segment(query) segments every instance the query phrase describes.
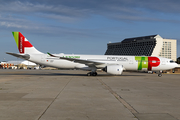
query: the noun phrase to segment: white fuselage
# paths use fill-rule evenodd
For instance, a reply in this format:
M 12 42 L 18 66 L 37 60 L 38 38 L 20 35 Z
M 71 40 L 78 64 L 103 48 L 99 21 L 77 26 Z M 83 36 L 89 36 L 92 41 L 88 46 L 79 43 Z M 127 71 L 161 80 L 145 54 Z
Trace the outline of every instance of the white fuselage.
M 95 67 L 97 68 L 87 66 L 87 65 L 79 63 L 72 61 L 65 60 L 49 56 L 48 54 L 30 54 L 30 59 L 28 60 L 37 63 L 41 65 L 54 67 L 59 68 L 63 68 L 72 69 L 76 68 L 85 70 L 100 69 L 104 68 L 105 67 L 109 64 L 113 65 L 111 64 L 123 65 L 123 69 L 126 70 L 137 70 L 148 71 L 148 65 L 150 64 L 150 62 L 153 64 L 158 61 L 153 61 L 143 60 L 139 61 L 136 57 L 143 57 L 141 56 L 122 56 L 104 55 L 83 55 L 65 54 L 56 54 L 56 56 L 71 58 L 81 59 L 91 61 L 93 61 L 105 63 L 98 66 Z M 173 62 L 174 63 L 170 62 L 171 60 L 166 58 L 156 57 L 160 59 L 159 63 L 160 62 L 158 66 L 152 66 L 152 71 L 166 70 L 171 69 L 177 66 L 177 64 Z M 145 57 L 147 57 L 146 55 Z

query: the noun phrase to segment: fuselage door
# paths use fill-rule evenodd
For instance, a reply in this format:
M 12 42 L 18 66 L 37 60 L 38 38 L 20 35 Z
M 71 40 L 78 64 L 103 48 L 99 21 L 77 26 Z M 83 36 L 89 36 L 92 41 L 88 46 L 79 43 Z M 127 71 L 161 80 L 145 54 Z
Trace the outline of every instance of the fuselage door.
M 133 64 L 133 59 L 131 58 L 129 58 L 129 64 Z
M 166 65 L 166 60 L 164 59 L 162 59 L 162 65 Z
M 41 55 L 41 62 L 45 62 L 45 55 Z

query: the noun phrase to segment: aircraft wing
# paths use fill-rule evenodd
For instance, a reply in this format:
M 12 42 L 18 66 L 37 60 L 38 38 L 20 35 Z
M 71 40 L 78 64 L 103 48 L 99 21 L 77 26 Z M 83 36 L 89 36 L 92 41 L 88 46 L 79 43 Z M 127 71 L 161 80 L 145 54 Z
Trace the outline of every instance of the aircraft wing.
M 71 61 L 78 63 L 84 64 L 90 67 L 96 67 L 97 65 L 101 65 L 105 64 L 105 63 L 93 61 L 84 59 L 70 58 L 63 57 L 57 56 L 51 55 L 53 54 L 48 53 L 48 55 L 50 55 L 52 57 L 57 57 L 57 58 L 66 60 Z
M 11 53 L 7 52 L 5 53 L 19 58 L 28 60 L 30 57 L 30 55 L 26 54 L 24 55 L 15 53 Z

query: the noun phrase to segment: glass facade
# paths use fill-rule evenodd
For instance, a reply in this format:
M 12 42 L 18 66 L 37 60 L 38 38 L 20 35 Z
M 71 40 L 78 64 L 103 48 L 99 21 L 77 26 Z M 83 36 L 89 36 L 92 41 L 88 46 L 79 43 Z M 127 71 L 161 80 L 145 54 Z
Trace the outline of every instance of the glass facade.
M 107 49 L 105 53 L 105 55 L 125 55 L 142 56 L 151 56 L 152 52 L 153 52 L 154 48 L 156 45 L 156 41 L 155 36 L 157 35 L 153 35 L 149 36 L 139 37 L 133 38 L 129 38 L 125 39 L 121 42 L 117 43 L 110 43 L 107 45 Z

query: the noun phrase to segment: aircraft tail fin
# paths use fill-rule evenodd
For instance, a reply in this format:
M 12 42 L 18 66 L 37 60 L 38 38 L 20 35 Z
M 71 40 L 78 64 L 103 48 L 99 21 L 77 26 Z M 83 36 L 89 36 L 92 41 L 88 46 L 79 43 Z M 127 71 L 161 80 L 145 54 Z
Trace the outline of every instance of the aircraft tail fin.
M 18 48 L 20 54 L 43 54 L 35 48 L 20 32 L 12 32 L 13 35 Z

